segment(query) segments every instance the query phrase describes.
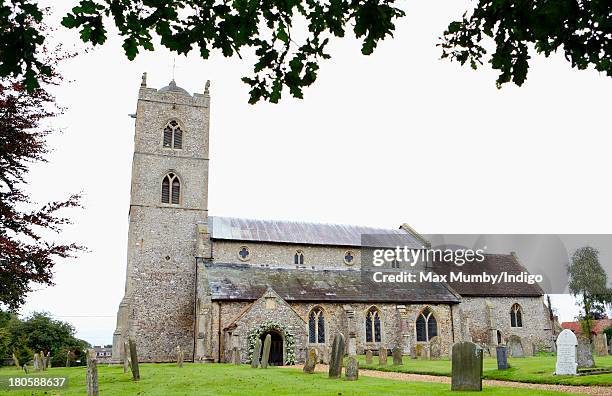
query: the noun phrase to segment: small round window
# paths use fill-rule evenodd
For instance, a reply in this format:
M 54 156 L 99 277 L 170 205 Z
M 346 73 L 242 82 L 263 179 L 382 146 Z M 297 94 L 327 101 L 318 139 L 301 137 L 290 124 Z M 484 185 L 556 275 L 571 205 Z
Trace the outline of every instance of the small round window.
M 353 265 L 355 257 L 353 252 L 351 251 L 346 251 L 344 256 L 344 260 L 345 264 L 349 265 Z
M 250 252 L 247 246 L 241 246 L 241 247 L 238 252 L 238 256 L 241 261 L 247 261 L 250 257 Z

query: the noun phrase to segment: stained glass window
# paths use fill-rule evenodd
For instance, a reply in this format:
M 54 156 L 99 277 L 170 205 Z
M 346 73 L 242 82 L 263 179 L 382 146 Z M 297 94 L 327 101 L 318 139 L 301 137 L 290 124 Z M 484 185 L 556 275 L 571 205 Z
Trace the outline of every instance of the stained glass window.
M 312 309 L 309 315 L 309 343 L 325 343 L 325 326 L 324 315 L 323 310 L 319 307 L 317 307 Z
M 365 328 L 366 338 L 366 342 L 381 342 L 381 325 L 380 316 L 378 311 L 375 307 L 371 307 L 368 311 L 366 315 L 365 325 L 366 329 Z
M 522 309 L 520 305 L 518 304 L 514 304 L 511 309 L 510 315 L 511 321 L 511 327 L 522 327 Z
M 437 321 L 430 308 L 426 307 L 419 315 L 416 321 L 416 325 L 417 341 L 428 341 L 435 336 L 437 336 Z

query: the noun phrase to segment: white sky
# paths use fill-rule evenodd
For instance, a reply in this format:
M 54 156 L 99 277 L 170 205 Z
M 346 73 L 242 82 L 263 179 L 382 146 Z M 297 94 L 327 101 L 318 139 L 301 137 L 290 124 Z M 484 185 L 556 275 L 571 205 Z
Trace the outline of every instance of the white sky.
M 210 191 L 209 210 L 214 215 L 354 224 L 395 228 L 405 221 L 422 233 L 612 233 L 610 130 L 610 96 L 612 80 L 594 71 L 575 71 L 560 55 L 547 59 L 534 54 L 527 82 L 522 88 L 509 85 L 498 91 L 494 85 L 496 74 L 487 67 L 476 71 L 439 59 L 440 49 L 435 46 L 446 25 L 465 11 L 467 2 L 447 1 L 402 3 L 408 15 L 400 21 L 394 39 L 385 40 L 371 57 L 361 56 L 356 39 L 336 40 L 330 49 L 333 59 L 322 63 L 317 83 L 305 91 L 305 100 L 284 99 L 281 104 L 248 105 L 248 88 L 239 78 L 250 73 L 250 60 L 215 58 L 205 62 L 196 55 L 176 58 L 176 82 L 191 92 L 202 92 L 206 79 L 212 80 Z M 54 151 L 48 164 L 34 166 L 29 177 L 33 194 L 39 202 L 65 198 L 70 192 L 85 192 L 85 209 L 69 212 L 75 223 L 62 234 L 63 239 L 85 244 L 91 252 L 56 266 L 55 287 L 37 287 L 21 313 L 44 309 L 76 326 L 78 336 L 94 344 L 110 343 L 125 279 L 127 220 L 133 140 L 133 120 L 126 115 L 134 112 L 142 72 L 148 72 L 148 86 L 160 88 L 170 82 L 173 56 L 161 48 L 129 62 L 123 54 L 120 41 L 111 37 L 105 46 L 81 55 L 61 66 L 66 78 L 74 81 L 57 89 L 58 100 L 69 109 L 56 123 L 65 132 L 48 140 Z M 555 296 L 554 304 L 565 321 L 577 313 L 569 296 Z M 53 37 L 67 44 L 78 43 L 77 33 L 60 29 Z M 64 13 L 73 1 L 57 1 L 54 7 Z

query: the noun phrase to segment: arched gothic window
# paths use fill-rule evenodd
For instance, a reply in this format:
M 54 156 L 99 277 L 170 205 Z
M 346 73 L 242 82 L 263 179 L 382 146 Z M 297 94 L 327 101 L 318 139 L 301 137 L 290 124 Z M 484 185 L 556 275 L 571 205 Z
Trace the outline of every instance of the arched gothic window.
M 304 256 L 303 251 L 299 250 L 297 250 L 294 256 L 294 264 L 299 265 L 303 265 L 304 263 Z
M 381 342 L 381 324 L 379 311 L 375 307 L 371 307 L 368 311 L 366 315 L 365 326 L 366 342 Z
M 325 344 L 325 325 L 324 314 L 323 310 L 319 307 L 315 307 L 310 311 L 309 318 L 309 343 L 314 343 Z
M 162 203 L 169 204 L 173 204 L 178 205 L 180 201 L 180 181 L 178 177 L 173 173 L 168 173 L 164 178 L 162 182 Z
M 176 120 L 173 120 L 168 123 L 164 129 L 163 136 L 163 147 L 166 148 L 182 149 L 183 132 L 179 124 Z
M 434 315 L 430 308 L 427 307 L 418 315 L 416 323 L 417 341 L 428 341 L 435 336 L 437 336 L 437 322 Z
M 522 327 L 522 309 L 520 305 L 515 303 L 512 307 L 511 310 L 510 315 L 511 323 L 511 327 Z

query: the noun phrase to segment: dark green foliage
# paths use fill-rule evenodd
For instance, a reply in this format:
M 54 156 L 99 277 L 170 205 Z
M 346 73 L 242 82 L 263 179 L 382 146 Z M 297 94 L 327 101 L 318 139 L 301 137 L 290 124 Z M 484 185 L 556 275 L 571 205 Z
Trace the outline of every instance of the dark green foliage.
M 109 19 L 123 39 L 123 49 L 128 59 L 134 59 L 141 50 L 153 50 L 153 43 L 158 37 L 161 45 L 179 54 L 186 54 L 195 48 L 204 60 L 216 52 L 226 57 L 256 54 L 252 75 L 242 78 L 250 87 L 250 102 L 254 103 L 262 99 L 278 103 L 285 87 L 294 97 L 302 98 L 304 89 L 316 80 L 320 61 L 331 57 L 326 51 L 330 39 L 351 33 L 362 41 L 361 52 L 365 55 L 371 54 L 382 39 L 393 35 L 397 19 L 405 15 L 394 0 L 238 0 L 227 2 L 216 0 L 80 0 L 62 22 L 64 26 L 78 30 L 82 41 L 96 45 L 105 43 L 110 30 L 106 27 Z M 499 73 L 497 86 L 511 81 L 522 86 L 527 76 L 531 49 L 548 56 L 560 49 L 574 68 L 583 69 L 591 67 L 612 77 L 612 2 L 608 0 L 480 0 L 473 10 L 464 14 L 461 20 L 451 22 L 441 38 L 442 56 L 476 68 L 485 61 L 487 40 L 493 49 L 488 61 Z M 0 37 L 0 76 L 24 77 L 27 89 L 35 89 L 38 75 L 52 73 L 40 56 L 45 36 L 30 23 L 42 21 L 43 13 L 32 0 L 8 0 L 0 9 L 0 22 L 5 27 Z
M 33 352 L 51 352 L 51 362 L 53 366 L 64 366 L 68 349 L 72 351 L 74 356 L 73 363 L 80 359 L 84 363 L 83 355 L 89 344 L 74 337 L 75 330 L 70 324 L 57 320 L 52 319 L 48 313 L 35 313 L 24 320 L 19 319 L 17 315 L 0 312 L 0 336 L 3 332 L 8 334 L 8 347 L 5 355 L 9 357 L 14 353 L 22 364 L 27 363 L 33 359 Z
M 466 12 L 460 21 L 451 22 L 445 32 L 441 46 L 443 50 L 443 57 L 458 61 L 462 64 L 468 63 L 475 70 L 486 55 L 485 40 L 491 40 L 494 45 L 494 51 L 488 61 L 493 68 L 500 71 L 497 81 L 497 87 L 511 81 L 520 86 L 526 80 L 529 63 L 529 49 L 535 48 L 536 52 L 548 56 L 558 50 L 563 51 L 567 60 L 575 67 L 582 70 L 591 67 L 612 77 L 612 1 L 606 0 L 480 0 L 474 10 L 470 13 Z

